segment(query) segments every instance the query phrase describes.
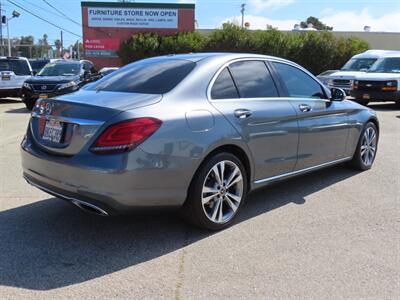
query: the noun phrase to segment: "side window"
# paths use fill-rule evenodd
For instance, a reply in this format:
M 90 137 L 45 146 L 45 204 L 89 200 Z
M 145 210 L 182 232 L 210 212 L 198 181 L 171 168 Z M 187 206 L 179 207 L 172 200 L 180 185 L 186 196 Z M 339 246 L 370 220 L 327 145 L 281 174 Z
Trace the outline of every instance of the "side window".
M 211 91 L 211 98 L 214 99 L 230 99 L 239 98 L 239 96 L 236 88 L 229 71 L 226 67 L 218 76 L 214 83 L 214 84 Z
M 263 61 L 242 61 L 233 63 L 228 67 L 231 72 L 237 87 L 241 98 L 255 98 L 274 97 L 278 97 L 278 93 L 276 87 L 269 71 Z
M 307 74 L 299 69 L 295 67 L 282 63 L 273 62 L 273 64 L 285 85 L 290 97 L 307 98 L 313 98 L 322 99 L 326 98 L 324 93 L 320 84 Z

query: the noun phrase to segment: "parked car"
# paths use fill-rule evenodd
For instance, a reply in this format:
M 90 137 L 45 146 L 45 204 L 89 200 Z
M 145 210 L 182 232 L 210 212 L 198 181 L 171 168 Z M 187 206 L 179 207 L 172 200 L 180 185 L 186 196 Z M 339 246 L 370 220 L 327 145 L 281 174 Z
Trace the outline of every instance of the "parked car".
M 59 60 L 48 64 L 43 68 L 33 77 L 25 81 L 22 88 L 22 99 L 28 109 L 31 110 L 34 106 L 37 99 L 41 98 L 45 99 L 60 95 L 74 92 L 84 85 L 98 79 L 99 76 L 94 67 L 93 63 L 87 60 L 76 61 L 70 60 Z
M 365 105 L 372 101 L 395 101 L 399 107 L 400 105 L 400 52 L 396 55 L 394 54 L 380 59 L 371 67 L 367 73 L 357 76 L 351 94 L 355 99 L 358 102 Z
M 293 62 L 275 57 L 251 54 L 199 53 L 157 57 L 134 62 L 72 94 L 57 97 L 53 99 L 40 99 L 34 108 L 26 135 L 21 145 L 23 175 L 29 183 L 50 194 L 70 202 L 83 209 L 103 216 L 124 213 L 134 209 L 161 207 L 179 207 L 186 219 L 200 227 L 217 230 L 230 225 L 241 208 L 249 192 L 274 182 L 347 161 L 360 171 L 371 168 L 377 151 L 379 127 L 375 112 L 345 98 L 345 92 L 340 89 L 327 89 L 309 72 Z
M 328 88 L 336 87 L 337 88 L 342 88 L 349 96 L 353 86 L 353 82 L 356 76 L 365 72 L 381 57 L 389 53 L 392 53 L 392 51 L 382 50 L 368 50 L 360 54 L 354 56 L 337 72 L 333 72 L 328 75 L 323 73 L 317 76 Z
M 101 69 L 100 69 L 99 73 L 101 76 L 102 77 L 106 76 L 106 75 L 110 74 L 119 69 L 118 67 L 105 67 Z
M 50 60 L 48 59 L 30 59 L 29 61 L 34 75 L 36 75 L 44 66 L 50 62 Z
M 0 97 L 19 97 L 21 93 L 21 89 L 23 84 L 25 80 L 31 78 L 32 74 L 32 70 L 29 62 L 27 58 L 21 57 L 0 57 Z

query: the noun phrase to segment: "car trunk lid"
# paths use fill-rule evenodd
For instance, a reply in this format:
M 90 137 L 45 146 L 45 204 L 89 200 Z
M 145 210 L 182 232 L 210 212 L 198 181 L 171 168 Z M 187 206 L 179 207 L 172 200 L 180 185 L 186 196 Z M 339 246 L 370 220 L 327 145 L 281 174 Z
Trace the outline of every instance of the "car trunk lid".
M 79 92 L 51 99 L 43 99 L 38 101 L 33 111 L 30 126 L 31 133 L 34 141 L 42 150 L 55 155 L 65 155 L 70 156 L 75 154 L 82 150 L 105 123 L 112 118 L 124 111 L 140 107 L 154 104 L 160 101 L 162 97 L 161 95 L 140 94 L 90 91 L 81 90 Z

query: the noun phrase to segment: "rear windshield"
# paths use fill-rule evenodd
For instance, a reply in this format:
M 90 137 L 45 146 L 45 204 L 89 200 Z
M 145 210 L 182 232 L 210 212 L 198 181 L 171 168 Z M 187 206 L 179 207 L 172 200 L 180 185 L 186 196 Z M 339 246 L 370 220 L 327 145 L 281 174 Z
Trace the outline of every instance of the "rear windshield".
M 192 71 L 196 64 L 190 61 L 177 59 L 175 60 L 164 60 L 143 60 L 128 65 L 112 73 L 86 88 L 87 90 L 122 92 L 152 94 L 163 94 L 169 92 L 174 88 Z
M 76 75 L 80 74 L 80 64 L 78 63 L 52 63 L 45 65 L 46 66 L 42 69 L 40 71 L 37 75 L 38 76 L 67 76 Z
M 23 60 L 9 59 L 0 59 L 0 71 L 11 71 L 15 73 L 17 75 L 31 75 L 31 72 L 28 65 L 27 61 Z
M 341 70 L 346 71 L 354 71 L 367 70 L 375 63 L 377 59 L 375 58 L 353 58 L 355 59 L 350 59 L 341 69 Z

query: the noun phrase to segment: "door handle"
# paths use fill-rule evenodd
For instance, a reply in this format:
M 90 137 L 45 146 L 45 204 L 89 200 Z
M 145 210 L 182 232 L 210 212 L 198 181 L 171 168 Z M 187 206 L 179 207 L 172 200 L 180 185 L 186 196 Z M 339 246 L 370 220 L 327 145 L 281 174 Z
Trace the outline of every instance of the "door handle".
M 308 112 L 312 110 L 311 106 L 306 104 L 300 104 L 299 107 L 300 111 L 304 112 Z
M 252 112 L 250 110 L 246 109 L 238 109 L 234 111 L 235 118 L 236 117 L 240 119 L 243 119 L 248 117 L 252 115 Z

